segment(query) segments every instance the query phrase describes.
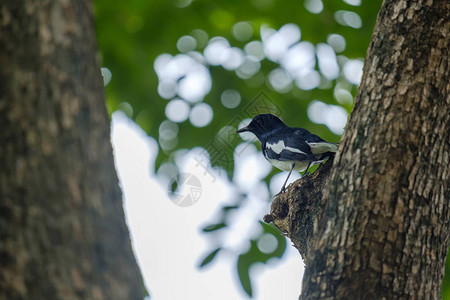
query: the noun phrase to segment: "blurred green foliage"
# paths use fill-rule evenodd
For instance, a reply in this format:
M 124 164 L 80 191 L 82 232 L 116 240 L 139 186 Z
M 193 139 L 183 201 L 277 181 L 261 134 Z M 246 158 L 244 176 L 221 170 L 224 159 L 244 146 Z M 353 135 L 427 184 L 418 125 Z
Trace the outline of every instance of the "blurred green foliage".
M 250 245 L 249 250 L 239 255 L 237 263 L 237 269 L 239 278 L 244 289 L 248 295 L 252 296 L 252 287 L 249 274 L 250 268 L 253 264 L 260 263 L 266 263 L 269 259 L 276 258 L 280 258 L 283 254 L 285 250 L 286 246 L 286 240 L 284 236 L 280 235 L 277 229 L 270 225 L 260 222 L 260 223 L 264 230 L 262 235 L 257 239 L 250 241 Z M 267 238 L 269 236 L 273 236 L 277 239 L 276 247 L 270 250 L 272 251 L 265 251 L 264 247 L 259 246 L 257 242 L 264 242 L 264 238 Z
M 247 42 L 238 41 L 233 37 L 232 30 L 233 25 L 240 21 L 249 21 L 254 30 L 250 40 L 260 40 L 260 26 L 264 24 L 276 29 L 287 23 L 297 24 L 301 30 L 302 40 L 316 44 L 325 42 L 331 33 L 339 34 L 345 37 L 347 46 L 342 54 L 349 58 L 363 58 L 369 42 L 377 11 L 381 1 L 367 1 L 361 6 L 351 6 L 342 1 L 328 1 L 320 14 L 313 14 L 307 11 L 301 1 L 284 1 L 280 3 L 271 0 L 235 1 L 194 1 L 186 7 L 179 7 L 188 2 L 181 0 L 170 1 L 156 0 L 152 1 L 136 0 L 126 2 L 98 0 L 95 2 L 98 39 L 104 65 L 112 72 L 112 81 L 106 88 L 108 106 L 111 112 L 122 108 L 150 135 L 158 139 L 160 123 L 166 119 L 164 112 L 168 102 L 158 95 L 158 79 L 154 69 L 154 61 L 161 53 L 178 54 L 177 41 L 181 36 L 192 34 L 197 28 L 205 31 L 209 38 L 217 36 L 225 37 L 233 46 L 243 48 Z M 315 89 L 307 91 L 296 88 L 285 94 L 280 94 L 267 85 L 267 74 L 278 65 L 266 59 L 261 62 L 261 70 L 252 78 L 243 80 L 231 72 L 217 66 L 209 67 L 213 79 L 212 88 L 203 101 L 214 109 L 214 119 L 208 126 L 201 128 L 194 127 L 188 122 L 179 123 L 178 142 L 176 149 L 193 147 L 208 144 L 221 128 L 231 122 L 239 109 L 256 97 L 261 90 L 265 91 L 270 99 L 283 108 L 283 119 L 289 124 L 308 128 L 326 138 L 335 141 L 339 139 L 327 130 L 325 126 L 312 123 L 307 119 L 306 108 L 311 100 L 318 99 L 324 102 L 338 104 L 333 96 L 333 82 L 326 89 Z M 339 10 L 350 10 L 358 13 L 363 21 L 360 29 L 339 25 L 332 16 Z M 234 109 L 225 108 L 220 102 L 221 93 L 230 87 L 240 92 L 242 99 L 241 105 Z M 158 165 L 169 158 L 172 151 L 161 151 L 157 161 Z M 203 51 L 205 44 L 199 42 L 197 51 Z M 356 91 L 356 86 L 349 89 L 354 97 Z M 344 107 L 350 112 L 353 106 L 349 104 Z M 128 109 L 124 102 L 131 105 L 132 110 Z
M 445 271 L 445 275 L 443 279 L 442 288 L 442 299 L 445 300 L 449 300 L 450 298 L 450 256 L 448 253 L 447 256 Z M 448 250 L 449 252 L 450 250 L 450 249 Z
M 329 141 L 337 142 L 341 138 L 324 125 L 310 120 L 306 111 L 314 100 L 344 108 L 348 113 L 352 110 L 353 102 L 339 99 L 339 91 L 345 90 L 353 99 L 357 91 L 357 85 L 344 76 L 344 63 L 350 59 L 364 59 L 381 0 L 371 1 L 348 0 L 344 1 L 298 0 L 275 1 L 269 0 L 234 1 L 182 0 L 139 0 L 123 1 L 95 0 L 96 25 L 103 66 L 112 72 L 112 80 L 106 87 L 107 104 L 110 113 L 121 109 L 150 135 L 160 141 L 160 150 L 157 157 L 156 170 L 165 163 L 172 162 L 180 149 L 189 149 L 200 146 L 208 150 L 213 165 L 217 165 L 226 170 L 231 183 L 233 183 L 233 149 L 242 141 L 228 134 L 236 128 L 243 119 L 251 117 L 252 105 L 261 100 L 270 104 L 266 109 L 281 115 L 288 125 L 306 128 Z M 277 30 L 288 23 L 297 25 L 301 32 L 301 41 L 307 41 L 318 48 L 320 44 L 330 43 L 330 35 L 334 34 L 345 38 L 344 49 L 335 49 L 340 73 L 331 79 L 324 75 L 317 55 L 314 60 L 313 68 L 320 76 L 320 84 L 312 89 L 300 89 L 293 78 L 286 89 L 275 88 L 270 78 L 274 69 L 285 69 L 286 65 L 280 67 L 280 60 L 269 59 L 267 55 L 258 62 L 259 70 L 252 76 L 239 76 L 237 69 L 209 64 L 204 55 L 205 48 L 214 41 L 214 37 L 223 37 L 230 46 L 243 49 L 253 41 L 261 41 L 262 28 Z M 180 50 L 207 68 L 211 81 L 211 87 L 199 101 L 182 101 L 191 109 L 199 103 L 207 103 L 213 110 L 213 119 L 206 127 L 193 126 L 189 119 L 178 122 L 168 122 L 166 114 L 167 105 L 174 98 L 180 98 L 180 85 L 172 96 L 162 97 L 158 91 L 161 82 L 155 71 L 155 60 L 163 54 L 171 54 L 165 58 L 173 58 L 181 54 Z M 243 289 L 251 296 L 252 292 L 249 270 L 253 264 L 262 263 L 273 257 L 281 257 L 286 247 L 285 238 L 269 225 L 260 223 L 264 234 L 273 235 L 278 242 L 274 252 L 264 253 L 258 247 L 258 239 L 250 241 L 251 247 L 244 253 L 237 253 L 236 266 Z M 204 233 L 210 235 L 227 229 L 227 214 L 241 207 L 237 201 L 235 205 L 221 208 L 221 219 L 203 229 Z M 239 92 L 241 101 L 235 108 L 227 108 L 221 101 L 224 91 L 232 89 Z M 221 254 L 223 248 L 219 245 L 203 258 L 199 266 L 205 266 Z M 165 130 L 167 126 L 174 129 L 176 137 L 164 147 Z M 180 43 L 183 36 L 188 36 L 188 41 L 195 41 L 193 48 L 186 52 Z M 251 28 L 240 35 L 235 32 L 240 21 Z M 212 151 L 218 149 L 226 159 L 214 159 Z M 448 284 L 443 291 L 443 299 L 450 299 Z M 265 180 L 267 183 L 278 170 L 273 170 Z M 184 74 L 175 79 L 178 86 L 184 78 Z

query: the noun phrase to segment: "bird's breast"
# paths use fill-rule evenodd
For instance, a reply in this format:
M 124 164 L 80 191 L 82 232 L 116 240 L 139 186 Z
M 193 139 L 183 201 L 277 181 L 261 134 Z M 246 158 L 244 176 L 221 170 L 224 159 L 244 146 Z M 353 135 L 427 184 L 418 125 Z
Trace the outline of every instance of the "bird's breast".
M 292 167 L 293 164 L 295 164 L 294 170 L 297 171 L 304 171 L 307 167 L 309 163 L 309 161 L 283 161 L 275 159 L 265 158 L 275 167 L 281 170 L 286 171 L 290 171 Z

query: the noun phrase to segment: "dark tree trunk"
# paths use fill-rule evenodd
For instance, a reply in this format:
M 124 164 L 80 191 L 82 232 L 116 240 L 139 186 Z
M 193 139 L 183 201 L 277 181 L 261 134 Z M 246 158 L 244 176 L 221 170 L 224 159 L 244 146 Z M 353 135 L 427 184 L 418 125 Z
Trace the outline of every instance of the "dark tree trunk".
M 115 171 L 110 141 L 110 125 L 103 97 L 103 85 L 96 54 L 96 45 L 91 1 L 71 1 L 5 0 L 0 5 L 0 299 L 143 299 L 142 280 L 132 251 L 122 208 L 121 193 Z
M 314 231 L 314 238 L 303 283 L 302 299 L 439 299 L 450 232 L 450 188 L 449 184 L 450 164 L 450 99 L 449 90 L 450 2 L 446 0 L 428 1 L 385 0 L 380 11 L 365 63 L 364 72 L 358 95 L 330 175 L 330 182 L 324 194 L 325 205 Z
M 450 37 L 450 4 L 449 0 L 429 1 L 386 1 L 381 9 L 366 59 L 363 76 L 356 102 L 330 173 L 330 162 L 318 169 L 313 176 L 302 178 L 288 188 L 288 192 L 280 195 L 273 201 L 270 214 L 265 217 L 265 221 L 272 222 L 288 236 L 302 255 L 306 265 L 301 299 L 439 299 L 450 235 L 450 75 L 449 59 Z

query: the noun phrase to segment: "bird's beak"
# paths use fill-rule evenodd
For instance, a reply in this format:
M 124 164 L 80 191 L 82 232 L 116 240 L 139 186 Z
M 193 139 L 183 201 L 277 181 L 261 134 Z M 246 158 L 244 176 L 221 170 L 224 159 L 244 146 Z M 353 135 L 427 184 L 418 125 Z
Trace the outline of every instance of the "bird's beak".
M 249 131 L 248 127 L 244 127 L 236 131 L 236 133 L 240 133 L 244 132 Z

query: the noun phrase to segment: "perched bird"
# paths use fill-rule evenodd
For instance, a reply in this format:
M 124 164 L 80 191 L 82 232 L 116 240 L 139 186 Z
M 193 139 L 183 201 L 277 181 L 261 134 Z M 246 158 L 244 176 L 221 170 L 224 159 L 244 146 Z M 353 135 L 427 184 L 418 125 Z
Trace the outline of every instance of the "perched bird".
M 286 184 L 293 170 L 300 171 L 306 170 L 305 175 L 311 165 L 320 163 L 329 157 L 333 156 L 337 151 L 339 144 L 327 142 L 318 136 L 311 133 L 307 130 L 303 128 L 288 127 L 277 116 L 270 114 L 260 114 L 253 118 L 249 125 L 238 130 L 237 133 L 248 132 L 255 134 L 262 144 L 262 151 L 265 158 L 274 166 L 284 171 L 290 171 L 286 179 L 279 194 L 285 191 Z

